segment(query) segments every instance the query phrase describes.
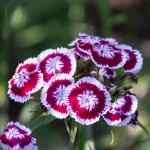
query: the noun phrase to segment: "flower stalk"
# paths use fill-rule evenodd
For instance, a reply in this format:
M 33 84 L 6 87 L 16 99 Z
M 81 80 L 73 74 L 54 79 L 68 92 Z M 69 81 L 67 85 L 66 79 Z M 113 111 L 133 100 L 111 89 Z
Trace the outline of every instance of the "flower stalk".
M 71 124 L 70 136 L 69 149 L 69 150 L 73 150 L 73 148 L 75 141 L 78 127 L 78 124 L 73 118 Z

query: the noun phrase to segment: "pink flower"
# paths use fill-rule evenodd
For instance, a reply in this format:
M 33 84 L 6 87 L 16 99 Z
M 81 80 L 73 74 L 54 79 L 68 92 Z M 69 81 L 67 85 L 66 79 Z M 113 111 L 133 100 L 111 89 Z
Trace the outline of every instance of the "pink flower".
M 93 63 L 98 67 L 113 69 L 117 69 L 123 67 L 126 61 L 126 53 L 117 47 L 118 46 L 118 42 L 115 39 L 109 38 L 102 39 L 102 38 L 96 36 L 84 34 L 85 33 L 79 33 L 79 38 L 76 38 L 73 42 L 68 45 L 70 46 L 74 46 L 74 48 L 72 50 L 78 55 L 85 60 L 92 59 Z
M 143 59 L 141 53 L 137 50 L 132 49 L 132 47 L 125 45 L 120 45 L 119 48 L 123 50 L 124 52 L 125 50 L 126 56 L 126 62 L 124 66 L 123 67 L 124 71 L 126 72 L 137 73 L 141 70 L 143 63 Z
M 110 95 L 104 86 L 104 85 L 94 78 L 89 77 L 86 77 L 82 78 L 75 84 L 69 87 L 67 97 L 68 108 L 70 112 L 70 115 L 78 122 L 84 125 L 89 125 L 99 121 L 100 115 L 101 115 L 105 114 L 107 110 L 110 106 L 111 105 L 110 100 Z
M 25 102 L 30 99 L 30 95 L 33 93 L 34 93 L 40 89 L 42 87 L 43 83 L 43 76 L 41 72 L 37 70 L 37 59 L 35 58 L 29 58 L 18 66 L 14 75 L 10 81 L 9 82 L 9 88 L 8 93 L 11 99 L 12 99 L 16 102 L 24 103 Z
M 116 72 L 113 70 L 106 68 L 102 68 L 99 70 L 99 74 L 102 81 L 105 76 L 113 86 L 114 83 L 114 77 L 116 76 Z
M 45 106 L 50 113 L 52 115 L 56 117 L 57 118 L 65 118 L 67 117 L 69 113 L 67 108 L 66 97 L 66 92 L 67 94 L 66 88 L 70 85 L 74 83 L 74 80 L 70 75 L 66 74 L 58 74 L 54 76 L 50 79 L 50 80 L 44 87 L 41 94 L 41 102 L 43 106 Z
M 99 43 L 100 38 L 96 36 L 90 35 L 88 35 L 84 33 L 79 33 L 79 38 L 77 38 L 68 45 L 71 46 L 75 46 L 75 48 L 73 48 L 74 53 L 78 55 L 86 61 L 87 60 L 91 58 L 90 55 L 90 51 L 92 50 L 93 46 L 95 43 Z
M 106 114 L 103 117 L 105 121 L 106 121 L 108 125 L 115 126 L 124 126 L 128 124 L 131 120 L 131 115 L 134 114 L 137 108 L 138 102 L 135 96 L 133 95 L 127 95 L 123 97 L 118 99 L 114 102 L 113 103 Z
M 7 124 L 7 128 L 1 131 L 3 133 L 0 136 L 0 147 L 4 150 L 8 149 L 11 150 L 36 150 L 39 148 L 36 145 L 36 139 L 30 136 L 31 132 L 31 130 L 22 125 L 19 124 L 21 123 L 15 122 L 17 123 L 10 122 Z
M 56 50 L 50 49 L 44 51 L 39 54 L 38 58 L 39 64 L 39 68 L 43 74 L 44 78 L 44 81 L 47 82 L 51 79 L 51 77 L 58 73 L 65 73 L 70 75 L 73 76 L 76 70 L 76 62 L 75 57 L 73 52 L 66 48 L 57 48 Z
M 97 42 L 95 45 L 94 44 L 90 54 L 92 60 L 97 67 L 107 68 L 112 69 L 117 69 L 123 67 L 124 63 L 125 65 L 126 59 L 126 54 L 121 49 L 117 48 L 118 44 L 118 43 L 115 39 L 109 38 L 105 38 L 107 39 L 101 39 L 98 44 Z

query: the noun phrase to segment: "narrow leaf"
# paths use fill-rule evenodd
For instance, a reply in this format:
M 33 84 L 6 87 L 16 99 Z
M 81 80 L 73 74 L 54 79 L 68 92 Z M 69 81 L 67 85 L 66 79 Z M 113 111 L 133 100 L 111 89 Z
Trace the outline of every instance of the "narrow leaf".
M 111 131 L 111 140 L 110 145 L 112 145 L 114 141 L 114 134 L 112 130 Z
M 68 124 L 67 119 L 64 119 L 65 124 L 67 132 L 68 132 L 68 133 L 70 137 L 70 129 Z
M 49 114 L 45 114 L 45 113 L 33 119 L 28 126 L 32 131 L 33 131 L 42 126 L 43 125 L 45 125 L 55 120 L 55 117 L 54 117 Z

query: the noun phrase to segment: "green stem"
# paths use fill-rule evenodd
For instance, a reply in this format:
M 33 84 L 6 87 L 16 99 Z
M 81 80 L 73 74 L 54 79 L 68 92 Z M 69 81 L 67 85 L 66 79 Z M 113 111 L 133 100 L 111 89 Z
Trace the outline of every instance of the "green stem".
M 67 132 L 68 132 L 68 133 L 70 137 L 70 130 L 66 117 L 64 120 Z
M 148 130 L 142 123 L 138 121 L 138 123 L 139 127 L 140 127 L 144 130 L 148 137 L 150 137 L 150 134 Z
M 76 136 L 78 125 L 78 123 L 73 119 L 71 123 L 71 126 L 70 137 L 69 150 L 73 150 L 73 148 Z
M 91 125 L 89 126 L 84 126 L 83 129 L 84 143 L 84 150 L 95 150 L 95 144 L 93 138 L 93 129 Z
M 79 127 L 79 131 L 78 146 L 78 150 L 95 150 L 95 144 L 93 138 L 93 130 L 92 126 L 84 126 L 80 125 Z
M 78 141 L 78 150 L 83 150 L 84 148 L 84 144 L 83 131 L 83 127 L 80 123 L 79 128 Z

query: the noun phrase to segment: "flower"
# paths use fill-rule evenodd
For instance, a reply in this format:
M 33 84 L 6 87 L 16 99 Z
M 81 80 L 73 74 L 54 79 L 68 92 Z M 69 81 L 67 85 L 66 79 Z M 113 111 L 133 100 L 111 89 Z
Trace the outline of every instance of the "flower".
M 8 149 L 11 150 L 36 150 L 39 148 L 36 145 L 36 139 L 30 136 L 31 132 L 32 131 L 28 128 L 22 125 L 18 122 L 14 123 L 13 122 L 10 122 L 7 124 L 7 128 L 1 131 L 3 133 L 0 136 L 0 148 L 2 148 L 4 150 Z
M 51 79 L 51 77 L 58 73 L 65 73 L 70 75 L 73 76 L 76 70 L 76 62 L 75 57 L 73 52 L 66 48 L 57 48 L 56 50 L 50 49 L 48 49 L 42 52 L 38 55 L 39 68 L 43 74 L 44 78 L 44 81 L 47 82 Z
M 103 117 L 105 121 L 106 121 L 108 125 L 115 126 L 124 126 L 128 124 L 131 120 L 131 115 L 134 114 L 137 108 L 138 102 L 135 96 L 133 95 L 127 95 L 123 97 L 118 99 L 114 102 L 112 104 L 108 111 Z
M 105 114 L 107 110 L 110 106 L 111 105 L 110 100 L 111 99 L 110 96 L 109 92 L 107 91 L 104 85 L 94 78 L 90 77 L 84 77 L 71 86 L 69 86 L 67 96 L 68 109 L 69 109 L 71 117 L 75 118 L 76 121 L 84 125 L 89 125 L 99 121 L 100 115 L 101 115 Z
M 79 38 L 77 38 L 68 45 L 71 46 L 75 46 L 75 48 L 71 49 L 75 52 L 74 53 L 78 55 L 86 61 L 87 60 L 91 58 L 90 56 L 90 52 L 92 49 L 93 44 L 98 43 L 100 39 L 99 37 L 93 35 L 89 35 L 84 33 L 79 33 L 78 36 L 79 34 Z
M 104 39 L 97 36 L 84 34 L 85 33 L 79 33 L 79 38 L 77 38 L 68 45 L 70 46 L 74 46 L 74 48 L 72 49 L 74 52 L 75 53 L 85 60 L 92 59 L 93 63 L 98 67 L 113 69 L 117 69 L 123 67 L 126 61 L 126 53 L 119 48 L 118 46 L 118 42 L 114 39 L 110 38 L 106 38 Z
M 33 93 L 34 93 L 40 89 L 43 85 L 43 76 L 41 72 L 37 69 L 37 59 L 35 58 L 30 58 L 26 60 L 23 63 L 19 64 L 17 68 L 15 73 L 12 78 L 9 82 L 9 88 L 8 93 L 10 98 L 17 102 L 23 103 L 30 99 L 30 95 Z
M 126 62 L 124 66 L 123 67 L 124 71 L 126 72 L 137 73 L 141 70 L 143 63 L 143 59 L 141 53 L 137 50 L 131 48 L 133 47 L 125 45 L 119 45 L 121 46 L 117 46 L 124 51 L 125 51 L 126 55 Z
M 106 68 L 101 68 L 99 71 L 100 78 L 102 81 L 105 76 L 108 80 L 109 80 L 112 85 L 114 84 L 114 77 L 116 76 L 116 72 L 113 70 Z
M 101 39 L 100 38 L 99 43 L 94 44 L 92 49 L 90 53 L 91 58 L 95 65 L 98 67 L 113 69 L 117 69 L 122 67 L 125 64 L 126 60 L 126 56 L 125 52 L 118 48 L 117 45 L 118 47 L 118 43 L 115 39 L 109 38 L 104 38 L 106 39 Z
M 57 118 L 65 118 L 67 117 L 69 113 L 67 108 L 66 97 L 66 88 L 70 85 L 74 83 L 74 80 L 70 75 L 66 74 L 62 73 L 64 74 L 58 74 L 52 77 L 50 80 L 44 87 L 41 94 L 41 102 L 43 106 L 45 106 L 50 113 Z

